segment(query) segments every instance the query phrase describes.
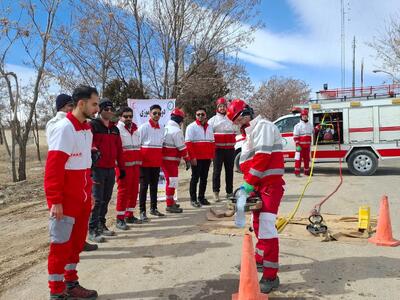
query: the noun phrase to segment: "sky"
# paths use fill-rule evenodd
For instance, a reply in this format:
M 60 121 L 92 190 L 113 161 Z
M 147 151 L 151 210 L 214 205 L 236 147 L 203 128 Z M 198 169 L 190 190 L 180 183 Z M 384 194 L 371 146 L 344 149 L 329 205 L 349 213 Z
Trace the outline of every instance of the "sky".
M 261 0 L 261 19 L 265 24 L 264 28 L 256 32 L 254 42 L 241 52 L 239 56 L 245 64 L 254 83 L 259 84 L 274 75 L 291 77 L 304 80 L 311 88 L 313 92 L 322 89 L 324 83 L 328 83 L 328 88 L 341 88 L 341 11 L 340 0 Z M 375 73 L 371 72 L 380 68 L 381 64 L 376 58 L 374 50 L 367 45 L 383 33 L 390 17 L 396 13 L 400 13 L 400 0 L 345 0 L 345 25 L 346 87 L 352 87 L 352 42 L 354 35 L 356 39 L 356 86 L 360 86 L 361 59 L 364 59 L 364 86 L 371 85 L 378 85 L 384 82 L 390 83 L 393 78 L 383 73 Z
M 303 80 L 312 88 L 313 93 L 321 89 L 324 83 L 328 84 L 329 88 L 341 88 L 341 21 L 340 0 L 261 0 L 259 17 L 265 26 L 254 34 L 254 41 L 245 48 L 241 49 L 239 56 L 240 61 L 244 64 L 252 80 L 256 87 L 273 76 L 283 76 Z M 392 79 L 384 73 L 373 73 L 372 71 L 380 68 L 380 62 L 376 59 L 374 50 L 366 44 L 383 33 L 390 17 L 396 13 L 400 13 L 400 0 L 344 0 L 346 14 L 345 18 L 346 50 L 346 86 L 350 87 L 352 83 L 352 39 L 356 36 L 356 86 L 360 86 L 360 71 L 361 59 L 364 59 L 364 86 L 377 85 L 384 83 L 390 83 Z M 23 70 L 23 80 L 27 80 L 33 71 L 22 65 L 23 58 L 16 52 L 9 62 L 9 66 L 13 69 Z M 246 20 L 242 21 L 246 26 Z

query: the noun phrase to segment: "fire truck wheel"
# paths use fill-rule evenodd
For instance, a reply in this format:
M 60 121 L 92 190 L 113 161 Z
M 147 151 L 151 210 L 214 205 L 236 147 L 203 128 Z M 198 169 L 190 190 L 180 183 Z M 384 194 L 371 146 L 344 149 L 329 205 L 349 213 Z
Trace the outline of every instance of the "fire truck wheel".
M 236 154 L 234 162 L 235 170 L 236 172 L 241 173 L 240 168 L 239 160 L 240 162 L 240 156 L 241 152 L 240 151 Z
M 353 174 L 357 176 L 368 176 L 374 174 L 378 166 L 378 160 L 373 152 L 369 150 L 359 149 L 361 150 L 355 150 L 349 157 L 347 161 L 349 170 Z

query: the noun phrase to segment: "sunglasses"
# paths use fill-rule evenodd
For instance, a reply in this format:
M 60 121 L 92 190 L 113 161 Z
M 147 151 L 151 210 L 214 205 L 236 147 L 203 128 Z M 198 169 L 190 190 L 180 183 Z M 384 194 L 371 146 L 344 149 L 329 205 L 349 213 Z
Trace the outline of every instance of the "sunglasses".
M 114 111 L 114 108 L 110 107 L 105 107 L 103 110 L 107 112 L 112 111 Z
M 205 113 L 196 113 L 196 116 L 205 116 Z
M 159 115 L 157 116 L 161 116 L 161 112 L 153 112 L 152 115 L 154 116 Z
M 122 117 L 126 119 L 129 119 L 127 118 L 131 119 L 134 117 L 131 115 L 123 115 Z

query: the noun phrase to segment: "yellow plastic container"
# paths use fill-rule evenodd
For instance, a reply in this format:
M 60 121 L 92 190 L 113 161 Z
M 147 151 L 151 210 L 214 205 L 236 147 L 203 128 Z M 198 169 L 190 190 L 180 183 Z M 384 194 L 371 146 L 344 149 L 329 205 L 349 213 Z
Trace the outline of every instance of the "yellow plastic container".
M 363 206 L 359 207 L 358 226 L 358 229 L 363 231 L 364 230 L 369 230 L 370 228 L 370 207 L 365 205 L 366 206 Z

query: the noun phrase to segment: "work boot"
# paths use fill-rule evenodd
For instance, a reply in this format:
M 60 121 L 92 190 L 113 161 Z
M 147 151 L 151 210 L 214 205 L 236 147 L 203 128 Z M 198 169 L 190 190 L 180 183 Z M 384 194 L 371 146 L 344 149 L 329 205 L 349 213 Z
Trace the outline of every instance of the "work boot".
M 143 222 L 148 222 L 150 221 L 148 217 L 147 216 L 146 212 L 141 212 L 140 215 L 140 220 Z
M 264 293 L 268 294 L 269 293 L 274 289 L 278 288 L 280 283 L 279 278 L 280 277 L 276 277 L 276 278 L 271 280 L 266 278 L 262 277 L 259 283 L 261 292 Z
M 66 282 L 67 288 L 68 299 L 81 300 L 93 300 L 97 299 L 98 295 L 97 291 L 87 289 L 79 285 L 79 282 L 72 283 Z
M 191 200 L 191 205 L 196 208 L 201 208 L 202 205 L 196 200 Z
M 156 216 L 160 217 L 164 217 L 166 215 L 160 212 L 156 209 L 151 209 L 150 212 L 150 214 Z
M 210 205 L 210 201 L 209 203 L 208 200 L 205 198 L 201 199 L 199 199 L 200 204 L 206 206 Z
M 175 205 L 169 206 L 166 207 L 166 211 L 170 213 L 182 213 L 183 211 L 183 209 L 178 207 L 174 204 Z
M 87 242 L 85 242 L 83 249 L 83 251 L 87 252 L 92 251 L 94 251 L 98 249 L 98 245 L 96 244 L 91 244 Z
M 115 234 L 115 232 L 111 230 L 109 230 L 105 224 L 100 224 L 99 233 L 104 236 L 114 236 Z
M 48 299 L 53 300 L 66 300 L 68 299 L 68 295 L 66 293 L 58 294 L 51 294 L 50 292 L 50 298 Z
M 90 230 L 89 233 L 88 239 L 93 242 L 97 243 L 101 243 L 105 242 L 105 238 L 101 236 L 101 234 L 97 231 L 99 230 Z
M 219 192 L 215 192 L 213 193 L 214 197 L 214 201 L 216 202 L 220 202 L 221 201 L 219 196 Z
M 121 230 L 125 230 L 124 231 L 129 229 L 128 225 L 126 224 L 125 220 L 117 219 L 116 222 L 116 227 Z
M 125 222 L 128 224 L 142 224 L 142 221 L 134 216 L 130 217 L 126 217 L 125 219 Z

